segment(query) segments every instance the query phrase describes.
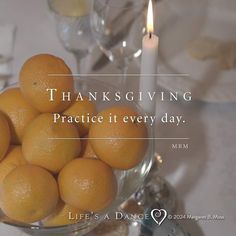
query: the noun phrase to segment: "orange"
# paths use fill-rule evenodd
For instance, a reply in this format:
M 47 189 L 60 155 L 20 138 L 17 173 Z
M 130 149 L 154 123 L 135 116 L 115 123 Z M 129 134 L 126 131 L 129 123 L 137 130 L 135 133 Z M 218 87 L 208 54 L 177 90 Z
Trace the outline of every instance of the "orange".
M 7 117 L 10 128 L 11 134 L 11 143 L 14 144 L 21 144 L 22 139 L 27 126 L 33 119 L 39 115 L 39 112 L 34 108 L 26 101 L 21 93 L 19 88 L 12 88 L 5 91 L 1 94 L 0 95 L 0 111 L 2 111 L 6 116 Z
M 1 186 L 0 191 L 1 208 L 5 214 L 7 216 L 11 219 L 16 220 L 21 222 L 30 223 L 38 221 L 44 218 L 52 212 L 55 208 L 57 204 L 58 200 L 58 189 L 57 184 L 53 176 L 43 168 L 31 165 L 23 165 L 17 167 L 13 170 L 5 177 Z
M 28 164 L 27 163 L 25 159 L 24 159 L 21 146 L 11 146 L 5 157 L 1 163 L 0 161 L 0 183 L 2 183 L 3 179 L 15 168 L 20 165 Z
M 49 227 L 56 226 L 60 226 L 73 224 L 77 223 L 82 220 L 86 218 L 87 216 L 86 212 L 83 211 L 79 209 L 73 207 L 60 201 L 53 213 L 43 220 L 43 224 L 46 226 L 51 226 Z
M 97 113 L 95 104 L 86 97 L 84 96 L 83 95 L 82 99 L 77 99 L 63 114 L 68 116 L 77 117 L 75 116 L 82 117 L 80 116 L 92 117 L 96 115 Z M 91 124 L 87 122 L 82 122 L 81 117 L 78 121 L 77 125 L 78 127 L 80 136 L 83 137 L 88 134 L 89 130 Z
M 125 120 L 127 123 L 124 122 L 125 117 L 131 116 L 136 119 L 139 115 L 136 111 L 129 107 L 125 106 L 117 106 L 106 109 L 97 115 L 102 116 L 105 120 L 101 123 L 96 123 L 92 124 L 90 130 L 89 134 L 90 142 L 92 148 L 98 157 L 109 165 L 114 168 L 127 170 L 132 168 L 139 164 L 144 157 L 147 147 L 147 129 L 144 123 L 141 123 L 130 120 Z M 109 122 L 109 116 L 112 116 L 117 115 L 117 122 Z
M 96 154 L 94 152 L 88 139 L 82 139 L 81 142 L 81 150 L 82 148 L 80 155 L 80 157 L 89 158 L 97 158 Z
M 61 112 L 65 110 L 70 104 L 70 102 L 62 100 L 62 92 L 70 93 L 73 97 L 74 88 L 73 79 L 71 71 L 62 59 L 48 54 L 40 54 L 32 57 L 25 62 L 20 72 L 20 87 L 23 94 L 28 101 L 36 108 L 40 111 L 44 113 L 49 112 Z M 55 95 L 52 102 L 50 100 L 50 91 L 47 91 L 47 89 L 56 89 Z M 54 76 L 50 76 L 50 74 L 58 74 Z
M 24 157 L 30 164 L 34 164 L 45 168 L 55 173 L 59 172 L 66 163 L 79 156 L 81 150 L 81 146 L 77 129 L 73 124 L 65 123 L 58 121 L 54 123 L 52 114 L 42 114 L 33 121 L 29 126 L 24 136 L 22 145 Z
M 80 158 L 72 161 L 65 166 L 59 174 L 58 179 L 59 188 L 62 200 L 68 204 L 77 208 L 87 211 L 98 212 L 103 210 L 111 204 L 114 199 L 116 195 L 117 189 L 117 185 L 116 178 L 111 168 L 107 165 L 101 161 L 97 159 L 92 159 Z
M 1 161 L 4 157 L 9 147 L 10 143 L 10 129 L 7 120 L 4 115 L 0 112 L 0 159 Z

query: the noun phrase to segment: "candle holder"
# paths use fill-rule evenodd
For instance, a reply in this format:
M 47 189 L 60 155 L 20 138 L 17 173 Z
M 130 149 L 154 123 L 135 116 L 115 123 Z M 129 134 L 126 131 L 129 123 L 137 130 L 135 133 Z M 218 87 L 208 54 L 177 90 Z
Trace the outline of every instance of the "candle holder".
M 146 178 L 143 184 L 136 193 L 132 195 L 133 196 L 121 205 L 121 210 L 129 214 L 133 214 L 137 213 L 137 208 L 139 213 L 145 214 L 146 211 L 155 205 L 156 205 L 161 209 L 165 209 L 168 213 L 172 213 L 175 211 L 177 203 L 175 190 L 164 178 L 159 175 L 158 171 L 159 167 L 162 162 L 162 159 L 160 155 L 156 153 L 152 160 L 152 165 L 151 169 Z
M 152 167 L 143 185 L 137 193 L 133 196 L 139 206 L 143 207 L 144 209 L 149 207 L 154 204 L 158 204 L 160 207 L 165 209 L 170 213 L 174 212 L 176 208 L 176 195 L 174 190 L 172 186 L 163 178 L 158 174 L 159 165 L 161 158 L 157 153 L 154 159 Z

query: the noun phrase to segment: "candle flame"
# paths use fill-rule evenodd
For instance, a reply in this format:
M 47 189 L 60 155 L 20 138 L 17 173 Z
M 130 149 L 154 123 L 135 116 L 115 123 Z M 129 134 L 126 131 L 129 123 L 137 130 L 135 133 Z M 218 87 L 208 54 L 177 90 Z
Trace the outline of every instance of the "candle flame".
M 148 33 L 152 33 L 154 32 L 154 28 L 153 17 L 154 19 L 153 14 L 153 7 L 152 0 L 149 0 L 148 10 L 147 17 L 147 29 Z

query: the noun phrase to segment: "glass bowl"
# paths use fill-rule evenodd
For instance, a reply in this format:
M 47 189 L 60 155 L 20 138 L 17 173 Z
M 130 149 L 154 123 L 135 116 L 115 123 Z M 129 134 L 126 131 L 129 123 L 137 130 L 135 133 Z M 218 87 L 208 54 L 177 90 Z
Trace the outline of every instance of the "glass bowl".
M 99 214 L 99 219 L 95 218 L 92 213 L 89 220 L 84 221 L 74 224 L 64 226 L 52 227 L 45 227 L 39 222 L 32 224 L 25 224 L 16 222 L 4 217 L 3 212 L 1 215 L 2 222 L 10 226 L 16 227 L 22 231 L 26 234 L 33 235 L 42 235 L 46 236 L 63 235 L 69 236 L 70 235 L 83 235 L 89 232 L 93 229 L 103 220 L 104 215 L 115 210 L 134 193 L 135 193 L 142 184 L 150 169 L 152 164 L 153 150 L 153 135 L 149 125 L 147 123 L 148 133 L 148 145 L 145 156 L 140 164 L 132 169 L 124 171 L 119 170 L 115 170 L 114 172 L 116 176 L 118 184 L 118 192 L 116 198 L 113 202 L 109 207 Z M 100 111 L 107 107 L 118 105 L 126 105 L 130 106 L 136 110 L 140 115 L 144 115 L 143 111 L 134 101 L 130 102 L 123 98 L 119 101 L 114 101 L 114 97 L 115 93 L 119 92 L 122 94 L 120 87 L 119 89 L 106 83 L 91 78 L 75 79 L 74 82 L 76 91 L 84 95 L 88 95 L 88 93 L 97 93 L 97 97 L 96 104 L 98 111 Z M 103 92 L 108 92 L 111 99 L 109 102 L 102 100 Z M 11 87 L 17 87 L 19 84 L 14 84 L 4 89 L 6 90 Z

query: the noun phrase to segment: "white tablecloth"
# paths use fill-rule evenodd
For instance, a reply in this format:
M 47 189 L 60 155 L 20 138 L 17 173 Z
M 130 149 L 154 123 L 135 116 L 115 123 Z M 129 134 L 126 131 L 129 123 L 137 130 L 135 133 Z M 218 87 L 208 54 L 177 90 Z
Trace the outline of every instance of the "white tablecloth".
M 194 216 L 201 216 L 218 214 L 226 218 L 220 221 L 209 221 L 203 220 L 198 222 L 190 220 L 180 221 L 192 235 L 202 236 L 204 235 L 211 236 L 234 235 L 236 222 L 236 170 L 235 172 L 236 160 L 235 144 L 236 136 L 236 103 L 220 104 L 209 104 L 195 101 L 190 103 L 174 103 L 164 102 L 158 105 L 158 115 L 164 114 L 166 111 L 170 114 L 183 114 L 188 123 L 187 125 L 178 127 L 162 124 L 157 127 L 157 133 L 158 137 L 190 137 L 189 150 L 173 150 L 171 146 L 173 142 L 164 140 L 158 142 L 158 152 L 162 155 L 164 162 L 160 170 L 161 174 L 165 176 L 175 188 L 179 199 L 177 214 L 183 214 L 188 213 Z M 20 68 L 26 59 L 34 54 L 45 52 L 57 55 L 63 58 L 70 66 L 75 73 L 76 71 L 75 62 L 73 56 L 64 50 L 60 44 L 56 34 L 53 20 L 48 11 L 46 1 L 44 0 L 0 0 L 0 22 L 12 23 L 17 25 L 17 35 L 14 53 L 13 70 L 13 75 L 11 82 L 17 81 Z M 0 227 L 0 235 L 17 236 L 13 229 L 7 229 L 2 224 Z

